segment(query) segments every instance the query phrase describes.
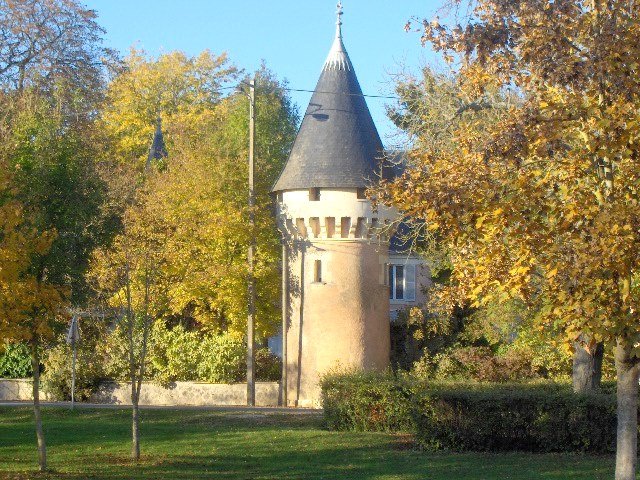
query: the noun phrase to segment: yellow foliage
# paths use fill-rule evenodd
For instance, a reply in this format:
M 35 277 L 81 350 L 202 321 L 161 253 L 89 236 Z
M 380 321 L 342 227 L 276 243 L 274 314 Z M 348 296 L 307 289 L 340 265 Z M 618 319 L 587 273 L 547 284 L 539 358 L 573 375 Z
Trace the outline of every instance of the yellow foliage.
M 416 125 L 411 133 L 418 135 L 409 170 L 382 193 L 380 199 L 399 208 L 402 213 L 425 222 L 450 254 L 453 267 L 451 283 L 439 292 L 441 303 L 483 305 L 493 293 L 516 297 L 541 308 L 540 325 L 553 325 L 564 331 L 569 342 L 583 333 L 596 340 L 637 342 L 640 337 L 640 140 L 640 76 L 638 72 L 640 16 L 628 2 L 614 1 L 594 19 L 592 8 L 575 1 L 546 2 L 542 11 L 536 2 L 512 2 L 485 0 L 477 3 L 477 27 L 460 31 L 450 28 L 435 29 L 425 23 L 423 40 L 446 54 L 460 54 L 459 85 L 474 106 L 482 103 L 491 87 L 518 91 L 519 97 L 489 125 L 459 119 L 451 141 L 455 151 L 419 140 L 428 135 Z M 594 22 L 601 22 L 602 29 L 593 29 Z

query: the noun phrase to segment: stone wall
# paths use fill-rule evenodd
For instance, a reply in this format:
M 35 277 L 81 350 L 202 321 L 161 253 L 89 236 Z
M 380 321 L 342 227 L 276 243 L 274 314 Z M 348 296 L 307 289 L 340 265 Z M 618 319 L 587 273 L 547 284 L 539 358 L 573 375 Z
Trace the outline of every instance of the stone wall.
M 214 384 L 191 382 L 177 382 L 170 384 L 167 388 L 151 383 L 144 383 L 141 390 L 140 405 L 174 405 L 178 406 L 195 405 L 246 405 L 247 388 L 245 383 L 231 384 Z M 91 398 L 91 402 L 110 404 L 131 404 L 131 387 L 128 383 L 106 382 L 101 384 L 98 390 Z M 278 406 L 280 390 L 278 382 L 256 382 L 256 406 Z
M 140 405 L 173 405 L 177 406 L 198 405 L 246 405 L 246 384 L 212 384 L 192 382 L 177 382 L 170 384 L 167 388 L 151 383 L 145 382 L 142 387 Z M 129 384 L 116 382 L 104 382 L 89 400 L 93 403 L 124 405 L 131 403 L 131 390 Z M 0 379 L 0 401 L 32 401 L 32 382 L 27 379 Z M 279 404 L 280 389 L 278 382 L 256 382 L 256 406 L 275 406 Z M 41 399 L 48 400 L 45 395 L 41 392 Z
M 0 401 L 30 401 L 33 399 L 32 390 L 32 381 L 29 379 L 0 379 Z M 40 389 L 40 397 L 43 401 L 48 399 L 47 395 Z

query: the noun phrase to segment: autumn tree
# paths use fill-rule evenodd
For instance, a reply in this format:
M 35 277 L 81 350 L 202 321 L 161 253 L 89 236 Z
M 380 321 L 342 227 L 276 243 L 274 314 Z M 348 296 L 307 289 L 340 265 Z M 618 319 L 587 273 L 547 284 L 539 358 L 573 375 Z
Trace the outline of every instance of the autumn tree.
M 93 170 L 94 145 L 90 143 L 90 131 L 85 123 L 75 124 L 66 120 L 59 110 L 51 106 L 51 101 L 29 91 L 20 93 L 14 92 L 2 97 L 0 131 L 2 138 L 1 161 L 9 183 L 2 196 L 5 212 L 19 211 L 17 222 L 11 215 L 5 217 L 3 228 L 8 245 L 22 243 L 22 249 L 13 268 L 13 277 L 22 281 L 25 304 L 18 308 L 12 307 L 15 315 L 6 317 L 9 329 L 2 335 L 11 342 L 25 341 L 31 348 L 34 383 L 34 404 L 40 454 L 40 469 L 46 469 L 46 452 L 39 411 L 39 390 L 40 356 L 44 348 L 56 339 L 56 335 L 64 326 L 67 305 L 83 303 L 88 293 L 84 275 L 92 249 L 108 236 L 101 208 L 104 187 Z M 11 300 L 7 297 L 3 297 L 3 303 Z
M 169 231 L 162 223 L 158 211 L 148 208 L 149 188 L 145 185 L 137 191 L 134 203 L 128 207 L 122 220 L 123 228 L 109 247 L 97 250 L 94 255 L 92 268 L 89 274 L 97 290 L 114 313 L 127 357 L 128 373 L 131 389 L 132 415 L 132 458 L 137 462 L 140 457 L 139 405 L 142 383 L 146 377 L 147 357 L 150 333 L 154 323 L 167 313 L 167 305 L 168 297 L 166 293 L 168 283 L 164 277 L 167 273 L 163 253 Z
M 186 324 L 214 331 L 229 331 L 241 338 L 246 328 L 246 253 L 250 238 L 248 226 L 247 187 L 248 102 L 244 94 L 224 85 L 236 79 L 236 69 L 228 65 L 225 56 L 216 57 L 207 52 L 193 58 L 180 53 L 170 53 L 153 60 L 134 52 L 127 62 L 128 67 L 108 88 L 109 103 L 101 121 L 112 142 L 110 153 L 126 172 L 135 172 L 137 179 L 130 190 L 123 220 L 123 229 L 112 245 L 97 252 L 90 276 L 112 307 L 122 312 L 119 323 L 127 339 L 133 409 L 133 458 L 139 458 L 138 402 L 146 369 L 145 361 L 149 345 L 149 332 L 154 322 L 178 319 Z M 279 317 L 277 312 L 279 240 L 270 205 L 269 191 L 284 161 L 294 137 L 297 121 L 296 113 L 280 83 L 264 68 L 258 74 L 260 87 L 257 97 L 257 206 L 255 211 L 257 244 L 256 273 L 259 299 L 258 332 L 263 338 L 274 333 Z M 161 118 L 169 157 L 147 164 L 147 155 L 157 115 Z
M 396 89 L 399 98 L 396 104 L 388 107 L 388 116 L 407 136 L 409 150 L 452 153 L 459 149 L 455 134 L 462 129 L 476 128 L 483 131 L 503 119 L 508 113 L 510 107 L 521 102 L 520 98 L 512 92 L 505 91 L 495 87 L 484 89 L 481 95 L 470 93 L 461 88 L 457 76 L 435 71 L 428 67 L 424 67 L 419 78 L 407 75 L 397 78 Z M 572 378 L 574 391 L 581 393 L 597 390 L 600 386 L 604 349 L 602 343 L 592 343 L 582 335 L 573 345 L 573 367 Z M 422 219 L 406 217 L 402 220 L 412 228 L 403 230 L 409 238 L 405 242 L 427 257 L 435 276 L 447 278 L 446 274 L 451 267 L 445 244 L 441 244 L 437 238 L 437 231 L 428 231 Z M 478 136 L 482 148 L 484 137 Z M 552 337 L 555 332 L 548 332 Z
M 412 153 L 416 165 L 389 187 L 384 201 L 398 206 L 404 213 L 424 220 L 445 241 L 454 266 L 451 284 L 440 293 L 450 303 L 468 301 L 480 306 L 494 299 L 519 297 L 540 309 L 540 327 L 561 329 L 571 343 L 582 335 L 594 342 L 605 341 L 616 345 L 618 416 L 616 479 L 635 479 L 637 456 L 637 423 L 639 360 L 638 282 L 640 214 L 638 192 L 640 187 L 638 114 L 640 87 L 638 76 L 640 8 L 634 1 L 594 0 L 589 2 L 533 0 L 480 0 L 471 4 L 470 16 L 459 25 L 446 26 L 437 19 L 421 22 L 422 39 L 454 63 L 459 72 L 461 89 L 478 99 L 489 89 L 512 90 L 522 101 L 511 106 L 504 118 L 487 128 L 457 128 L 454 135 L 458 148 L 454 153 L 421 149 Z
M 36 277 L 30 269 L 31 261 L 39 256 L 46 255 L 55 236 L 55 232 L 39 232 L 24 222 L 23 217 L 24 211 L 18 202 L 4 200 L 0 206 L 0 337 L 3 341 L 11 343 L 25 342 L 30 348 L 33 380 L 34 417 L 38 449 L 39 467 L 41 471 L 47 470 L 46 444 L 43 431 L 39 400 L 40 370 L 40 353 L 41 345 L 54 337 L 57 322 L 62 316 L 65 304 L 65 291 L 60 286 L 48 284 Z M 0 169 L 2 175 L 9 173 L 4 164 Z
M 175 51 L 160 55 L 157 59 L 148 58 L 144 51 L 132 50 L 125 60 L 123 70 L 109 83 L 105 105 L 101 115 L 102 127 L 113 143 L 112 155 L 118 161 L 140 171 L 144 168 L 157 117 L 162 117 L 164 129 L 171 129 L 175 119 L 186 123 L 198 121 L 199 116 L 211 111 L 220 101 L 232 81 L 236 79 L 237 69 L 229 63 L 226 54 L 215 55 L 206 50 L 194 57 Z
M 169 314 L 191 320 L 201 327 L 216 330 L 231 330 L 242 336 L 246 325 L 246 252 L 249 241 L 247 198 L 248 99 L 233 86 L 230 90 L 225 86 L 237 79 L 237 70 L 228 64 L 225 55 L 216 57 L 207 51 L 193 58 L 180 53 L 170 53 L 153 60 L 134 52 L 128 61 L 129 68 L 109 86 L 110 105 L 104 113 L 104 127 L 115 140 L 114 156 L 140 172 L 145 164 L 156 117 L 160 111 L 169 158 L 155 168 L 163 174 L 146 176 L 151 192 L 145 208 L 161 211 L 164 225 L 171 233 L 163 250 L 171 273 L 167 285 Z M 257 277 L 258 299 L 258 327 L 261 338 L 272 334 L 277 324 L 279 238 L 271 210 L 270 190 L 285 161 L 296 132 L 297 114 L 283 86 L 267 69 L 263 68 L 257 73 L 256 166 Z

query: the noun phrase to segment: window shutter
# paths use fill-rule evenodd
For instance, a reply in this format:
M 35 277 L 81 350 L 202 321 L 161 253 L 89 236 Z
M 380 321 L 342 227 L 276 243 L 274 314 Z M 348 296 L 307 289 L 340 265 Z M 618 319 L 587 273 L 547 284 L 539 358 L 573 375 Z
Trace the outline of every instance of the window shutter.
M 405 267 L 405 273 L 404 277 L 405 285 L 405 294 L 404 298 L 408 301 L 415 301 L 416 297 L 416 266 L 408 263 Z

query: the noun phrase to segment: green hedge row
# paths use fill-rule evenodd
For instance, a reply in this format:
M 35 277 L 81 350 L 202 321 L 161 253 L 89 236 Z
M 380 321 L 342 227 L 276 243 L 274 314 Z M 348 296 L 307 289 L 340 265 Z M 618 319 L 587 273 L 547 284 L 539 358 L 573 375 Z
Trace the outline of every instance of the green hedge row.
M 613 394 L 575 395 L 568 386 L 549 383 L 523 384 L 483 384 L 435 383 L 421 384 L 410 379 L 378 374 L 343 374 L 326 376 L 322 382 L 324 414 L 328 428 L 339 430 L 413 432 L 419 444 L 428 450 L 566 452 L 613 453 L 615 450 L 616 402 Z

